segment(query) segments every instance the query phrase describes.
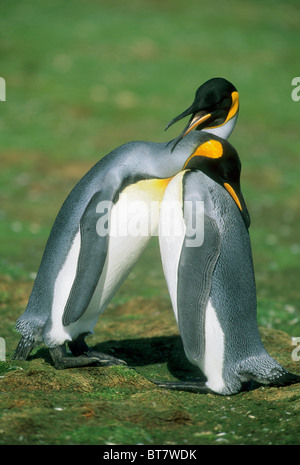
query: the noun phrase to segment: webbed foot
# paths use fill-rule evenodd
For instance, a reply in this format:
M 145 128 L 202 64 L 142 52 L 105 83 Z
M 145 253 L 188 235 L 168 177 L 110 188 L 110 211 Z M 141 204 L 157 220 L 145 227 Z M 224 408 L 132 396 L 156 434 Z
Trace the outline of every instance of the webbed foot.
M 90 351 L 90 348 L 87 352 L 83 352 L 85 356 L 90 357 L 95 360 L 97 360 L 97 364 L 100 366 L 122 365 L 126 365 L 128 364 L 124 361 L 113 356 L 97 351 L 91 350 Z
M 54 363 L 55 369 L 63 369 L 80 367 L 87 366 L 101 366 L 122 365 L 126 365 L 126 362 L 109 355 L 95 351 L 89 350 L 77 356 L 69 355 L 66 350 L 65 345 L 64 345 L 53 348 L 50 349 L 50 353 Z
M 66 350 L 65 344 L 50 349 L 50 353 L 54 363 L 55 368 L 59 369 L 72 368 L 87 366 L 100 366 L 123 365 L 127 365 L 126 362 L 113 356 L 100 352 L 89 349 L 89 348 L 84 339 L 87 334 L 81 334 L 77 339 L 68 343 L 70 349 L 73 355 L 68 354 Z
M 192 381 L 194 380 L 188 381 L 164 381 L 152 380 L 153 383 L 162 388 L 167 389 L 180 391 L 184 391 L 198 393 L 211 393 L 214 392 L 210 390 L 203 381 Z

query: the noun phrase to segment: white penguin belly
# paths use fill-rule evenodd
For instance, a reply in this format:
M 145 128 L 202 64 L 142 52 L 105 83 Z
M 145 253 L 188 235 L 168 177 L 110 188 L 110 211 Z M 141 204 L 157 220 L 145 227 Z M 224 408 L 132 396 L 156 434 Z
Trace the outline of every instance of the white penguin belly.
M 172 305 L 176 320 L 178 322 L 177 298 L 178 266 L 186 229 L 183 217 L 182 208 L 182 178 L 185 172 L 181 172 L 172 179 L 165 192 L 161 205 L 159 225 L 159 240 L 162 264 Z
M 139 182 L 128 187 L 121 193 L 117 202 L 111 210 L 108 248 L 105 263 L 93 296 L 88 307 L 82 316 L 75 322 L 67 326 L 62 325 L 63 312 L 75 278 L 80 248 L 80 232 L 78 231 L 64 265 L 56 280 L 52 310 L 52 327 L 49 336 L 53 345 L 61 344 L 65 341 L 75 339 L 79 334 L 92 332 L 98 317 L 104 310 L 147 246 L 152 236 L 157 234 L 160 203 L 169 179 L 154 179 Z
M 124 280 L 128 275 L 140 256 L 146 248 L 152 236 L 157 235 L 159 216 L 159 212 L 161 200 L 169 179 L 157 180 L 159 179 L 141 181 L 126 188 L 120 196 L 118 201 L 112 210 L 110 226 L 108 251 L 105 266 L 92 300 L 87 310 L 87 314 L 90 312 L 102 313 Z
M 146 202 L 139 211 L 133 212 L 130 198 L 124 196 L 120 196 L 120 200 L 113 208 L 111 214 L 111 223 L 107 255 L 104 267 L 95 292 L 88 308 L 83 317 L 87 317 L 94 314 L 98 315 L 102 313 L 117 290 L 129 273 L 136 262 L 147 246 L 151 238 L 151 232 L 148 231 L 148 226 L 150 219 L 150 209 L 144 207 L 147 206 Z M 158 221 L 153 218 L 152 225 L 155 230 Z
M 205 320 L 205 351 L 203 360 L 199 364 L 199 366 L 207 378 L 206 385 L 215 392 L 221 393 L 225 386 L 223 378 L 224 347 L 224 334 L 217 317 L 216 312 L 212 304 L 210 298 L 206 307 Z
M 49 332 L 45 337 L 45 342 L 49 347 L 60 345 L 67 340 L 71 340 L 69 328 L 62 325 L 62 320 L 63 314 L 76 274 L 77 265 L 80 249 L 80 231 L 78 230 L 72 244 L 65 262 L 56 279 L 54 289 L 51 313 L 51 328 Z

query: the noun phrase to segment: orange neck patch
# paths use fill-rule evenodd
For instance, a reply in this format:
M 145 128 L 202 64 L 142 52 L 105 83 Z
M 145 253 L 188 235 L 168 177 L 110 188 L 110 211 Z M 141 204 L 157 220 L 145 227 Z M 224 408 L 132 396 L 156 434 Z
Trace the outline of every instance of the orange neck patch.
M 211 139 L 197 147 L 196 151 L 191 155 L 185 163 L 184 168 L 185 168 L 191 159 L 196 156 L 204 156 L 210 158 L 214 158 L 214 159 L 222 157 L 223 153 L 223 149 L 222 145 L 219 141 Z

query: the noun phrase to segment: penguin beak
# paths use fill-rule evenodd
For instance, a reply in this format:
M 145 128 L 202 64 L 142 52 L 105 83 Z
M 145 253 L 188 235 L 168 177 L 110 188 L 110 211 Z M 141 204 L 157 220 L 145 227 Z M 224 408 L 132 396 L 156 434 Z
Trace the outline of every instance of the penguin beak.
M 214 109 L 214 110 L 210 112 L 203 110 L 195 111 L 195 102 L 186 110 L 184 112 L 177 116 L 169 122 L 165 129 L 166 130 L 172 125 L 187 116 L 192 115 L 188 123 L 182 132 L 175 140 L 172 150 L 173 151 L 176 145 L 191 131 L 196 129 L 200 130 L 204 129 L 208 127 L 212 129 L 223 125 L 227 123 L 227 121 L 236 115 L 238 111 L 239 107 L 239 95 L 237 91 L 233 91 L 231 95 L 231 105 L 229 110 L 227 113 L 223 110 Z M 211 125 L 215 120 L 216 126 Z
M 207 124 L 204 125 L 205 122 L 212 117 L 212 113 L 208 113 L 204 110 L 202 111 L 194 112 L 192 107 L 189 108 L 169 122 L 165 129 L 166 130 L 173 124 L 187 116 L 192 114 L 192 116 L 184 129 L 180 135 L 176 139 L 176 141 L 172 148 L 172 152 L 176 145 L 190 132 L 198 127 L 198 129 L 202 129 L 202 127 L 206 127 Z
M 188 108 L 182 113 L 174 118 L 169 122 L 165 128 L 165 131 L 171 126 L 187 116 L 192 115 L 192 118 L 191 118 L 183 132 L 184 133 L 188 128 L 192 123 L 193 125 L 197 122 L 196 126 L 190 130 L 194 129 L 199 124 L 207 120 L 211 114 L 206 114 L 206 112 L 205 111 L 201 111 L 195 112 L 194 107 L 194 105 L 192 105 Z M 200 119 L 205 118 L 202 120 Z
M 227 183 L 225 183 L 223 184 L 225 188 L 229 193 L 237 205 L 239 209 L 247 229 L 249 228 L 250 224 L 250 216 L 243 196 L 239 185 L 234 188 L 231 184 Z
M 205 113 L 207 112 L 203 111 L 194 112 L 193 105 L 190 107 L 182 113 L 171 120 L 167 125 L 165 129 L 166 130 L 172 125 L 185 117 L 189 115 L 192 115 L 192 117 L 185 128 L 182 133 L 182 137 L 192 130 L 196 128 L 201 123 L 206 121 L 211 115 L 210 113 Z
M 182 138 L 186 136 L 189 132 L 195 129 L 199 126 L 201 125 L 209 119 L 212 115 L 211 113 L 205 113 L 204 111 L 200 111 L 193 115 L 193 116 L 186 127 L 182 134 Z

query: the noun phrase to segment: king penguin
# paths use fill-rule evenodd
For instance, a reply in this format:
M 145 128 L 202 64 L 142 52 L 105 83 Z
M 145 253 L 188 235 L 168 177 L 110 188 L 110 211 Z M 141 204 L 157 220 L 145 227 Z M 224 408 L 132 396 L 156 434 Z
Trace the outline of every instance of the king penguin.
M 210 392 L 222 395 L 233 395 L 256 383 L 280 386 L 300 382 L 300 376 L 289 372 L 268 354 L 262 342 L 258 331 L 256 289 L 251 246 L 249 231 L 250 219 L 240 186 L 241 164 L 236 150 L 227 142 L 214 138 L 200 145 L 185 163 L 185 169 L 172 178 L 165 191 L 161 205 L 159 229 L 159 241 L 163 268 L 173 308 L 187 359 L 205 375 L 206 380 L 172 381 L 168 382 L 154 381 L 157 385 L 163 388 L 205 393 Z M 192 112 L 192 117 L 179 139 L 184 140 L 200 119 L 206 118 L 203 113 L 198 116 L 192 107 L 172 121 L 172 123 Z M 216 129 L 218 134 L 225 133 L 225 128 L 213 128 L 206 132 L 212 133 Z M 201 167 L 196 165 L 199 154 Z M 226 125 L 231 121 L 226 117 Z M 198 99 L 203 97 L 196 93 Z
M 235 86 L 230 82 L 223 78 L 212 78 L 200 86 L 196 91 L 193 103 L 183 112 L 171 120 L 166 127 L 166 131 L 172 125 L 187 116 L 192 115 L 185 128 L 175 142 L 173 148 L 190 132 L 194 130 L 200 131 L 201 130 L 218 136 L 224 139 L 228 139 L 234 128 L 239 114 L 239 94 Z
M 55 367 L 59 369 L 90 365 L 124 364 L 122 360 L 89 349 L 85 339 L 93 330 L 99 316 L 104 310 L 146 247 L 159 222 L 159 206 L 168 183 L 178 173 L 185 169 L 188 161 L 201 169 L 206 167 L 208 146 L 214 145 L 216 151 L 222 151 L 227 142 L 219 137 L 204 131 L 186 131 L 185 135 L 167 143 L 129 142 L 117 148 L 101 159 L 78 183 L 67 197 L 57 216 L 50 233 L 26 309 L 17 321 L 16 328 L 22 335 L 14 355 L 15 359 L 26 360 L 35 345 L 43 343 L 49 348 Z M 228 137 L 238 113 L 238 94 L 234 86 L 223 78 L 215 78 L 199 88 L 196 94 L 196 100 L 191 111 L 197 119 L 193 129 L 203 129 L 208 124 L 225 132 Z M 140 209 L 133 208 L 136 202 L 140 202 L 144 207 Z M 137 223 L 143 227 L 137 232 L 132 230 Z M 235 196 L 239 193 L 231 187 L 231 195 Z M 67 352 L 66 342 L 71 352 Z M 209 99 L 205 95 L 209 90 Z

